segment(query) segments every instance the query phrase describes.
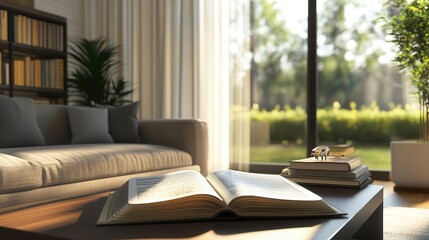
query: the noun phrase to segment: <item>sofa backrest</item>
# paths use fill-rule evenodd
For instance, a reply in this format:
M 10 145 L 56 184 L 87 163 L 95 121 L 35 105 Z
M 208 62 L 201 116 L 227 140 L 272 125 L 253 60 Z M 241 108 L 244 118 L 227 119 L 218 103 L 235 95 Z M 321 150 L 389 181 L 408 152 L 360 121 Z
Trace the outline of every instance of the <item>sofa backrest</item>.
M 35 108 L 37 120 L 40 129 L 45 139 L 46 145 L 53 145 L 70 144 L 71 140 L 71 131 L 70 127 L 66 108 L 68 107 L 64 105 L 35 104 Z

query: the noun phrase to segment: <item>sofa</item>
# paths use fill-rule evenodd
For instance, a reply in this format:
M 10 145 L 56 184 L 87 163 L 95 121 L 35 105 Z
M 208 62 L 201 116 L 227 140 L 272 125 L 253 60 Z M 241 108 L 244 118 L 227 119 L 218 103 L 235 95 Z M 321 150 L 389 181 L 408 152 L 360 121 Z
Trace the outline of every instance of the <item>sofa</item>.
M 0 95 L 0 166 L 0 213 L 43 203 L 116 189 L 131 178 L 161 174 L 186 169 L 200 171 L 203 175 L 207 175 L 207 123 L 194 119 L 137 120 L 136 115 L 139 103 L 134 103 L 123 107 L 103 108 L 76 107 L 63 105 L 33 104 L 32 100 L 23 98 L 10 98 Z M 101 126 L 104 132 L 94 131 Z M 116 120 L 110 118 L 116 114 Z

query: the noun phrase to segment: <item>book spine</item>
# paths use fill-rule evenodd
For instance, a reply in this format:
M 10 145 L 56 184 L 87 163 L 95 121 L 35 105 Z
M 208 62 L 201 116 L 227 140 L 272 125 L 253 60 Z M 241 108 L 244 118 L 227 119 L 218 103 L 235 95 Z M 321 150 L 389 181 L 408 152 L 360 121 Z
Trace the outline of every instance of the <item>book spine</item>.
M 24 58 L 24 73 L 25 83 L 24 85 L 28 87 L 32 87 L 31 80 L 31 58 L 27 56 L 27 57 Z
M 9 63 L 5 63 L 4 65 L 5 77 L 5 84 L 8 85 L 10 84 L 10 74 Z
M 19 24 L 18 17 L 16 14 L 14 17 L 13 15 L 14 21 L 14 37 L 13 41 L 16 42 L 20 41 L 18 39 L 18 30 L 19 26 L 18 28 Z

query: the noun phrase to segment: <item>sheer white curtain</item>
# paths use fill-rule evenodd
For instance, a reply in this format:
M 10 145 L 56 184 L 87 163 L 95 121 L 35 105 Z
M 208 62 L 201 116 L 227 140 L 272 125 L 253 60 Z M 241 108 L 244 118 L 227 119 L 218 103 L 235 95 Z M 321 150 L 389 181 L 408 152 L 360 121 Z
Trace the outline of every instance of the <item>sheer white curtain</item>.
M 250 95 L 251 91 L 250 74 L 250 64 L 252 55 L 250 51 L 250 1 L 246 0 L 235 0 L 229 2 L 230 9 L 229 32 L 229 41 L 230 45 L 229 52 L 229 60 L 230 72 L 229 74 L 231 102 L 230 106 L 232 106 L 230 120 L 230 144 L 231 148 L 230 155 L 230 167 L 234 169 L 245 171 L 249 171 L 250 149 L 250 108 L 251 102 Z
M 102 0 L 83 0 L 84 26 L 84 37 L 88 39 L 96 39 L 102 37 L 106 39 L 108 43 L 119 47 L 117 57 L 119 62 L 122 63 L 124 58 L 123 51 L 124 41 L 122 28 L 124 15 L 123 6 L 123 1 L 109 0 L 108 1 Z M 115 73 L 114 79 L 124 76 L 124 71 Z M 131 84 L 129 84 L 129 88 L 131 88 Z M 77 39 L 71 39 L 72 41 Z
M 229 45 L 228 37 L 229 17 L 228 4 L 229 0 L 210 0 L 208 1 L 200 1 L 198 13 L 200 52 L 199 50 L 200 68 L 199 85 L 197 89 L 199 93 L 198 108 L 198 117 L 206 120 L 211 129 L 209 143 L 209 149 L 212 150 L 211 155 L 212 160 L 209 165 L 213 168 L 221 167 L 225 168 L 229 166 L 230 141 L 229 137 L 230 127 L 230 103 L 229 80 L 229 57 L 228 53 Z
M 169 0 L 133 1 L 125 1 L 125 19 L 123 27 L 126 41 L 125 56 L 128 56 L 128 60 L 126 76 L 133 81 L 133 86 L 135 90 L 134 99 L 142 102 L 141 116 L 145 118 L 189 118 L 195 116 L 194 95 L 194 87 L 197 75 L 195 74 L 196 68 L 194 53 L 196 49 L 193 36 L 194 28 L 194 0 L 173 1 Z
M 234 53 L 230 54 L 231 33 L 237 34 L 246 29 L 246 20 L 238 21 L 239 16 L 235 16 L 235 32 L 230 32 L 230 11 L 242 11 L 248 7 L 247 1 L 236 0 L 133 0 L 111 1 L 91 0 L 86 4 L 89 8 L 87 16 L 92 19 L 90 26 L 92 30 L 86 35 L 93 37 L 102 35 L 111 38 L 111 28 L 116 28 L 114 42 L 123 45 L 124 78 L 130 81 L 133 89 L 133 100 L 141 102 L 141 118 L 198 118 L 207 122 L 209 130 L 209 169 L 228 168 L 233 161 L 233 168 L 246 169 L 248 157 L 245 146 L 248 141 L 248 127 L 242 111 L 239 112 L 241 121 L 231 121 L 238 112 L 233 110 L 233 104 L 248 107 L 243 92 L 247 91 L 246 64 L 247 44 L 242 35 L 238 40 L 234 38 Z M 119 20 L 107 19 L 114 4 L 120 9 Z M 107 26 L 99 26 L 104 22 Z

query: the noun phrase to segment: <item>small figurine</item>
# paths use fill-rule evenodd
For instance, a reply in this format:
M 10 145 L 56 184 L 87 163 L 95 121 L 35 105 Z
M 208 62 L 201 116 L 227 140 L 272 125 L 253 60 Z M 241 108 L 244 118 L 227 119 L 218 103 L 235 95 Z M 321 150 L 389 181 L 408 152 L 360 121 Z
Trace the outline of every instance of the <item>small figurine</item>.
M 314 156 L 317 161 L 320 156 L 321 158 L 321 160 L 327 160 L 327 156 L 331 155 L 330 154 L 330 150 L 329 147 L 325 146 L 318 146 L 314 148 L 313 147 L 311 154 L 311 156 Z

